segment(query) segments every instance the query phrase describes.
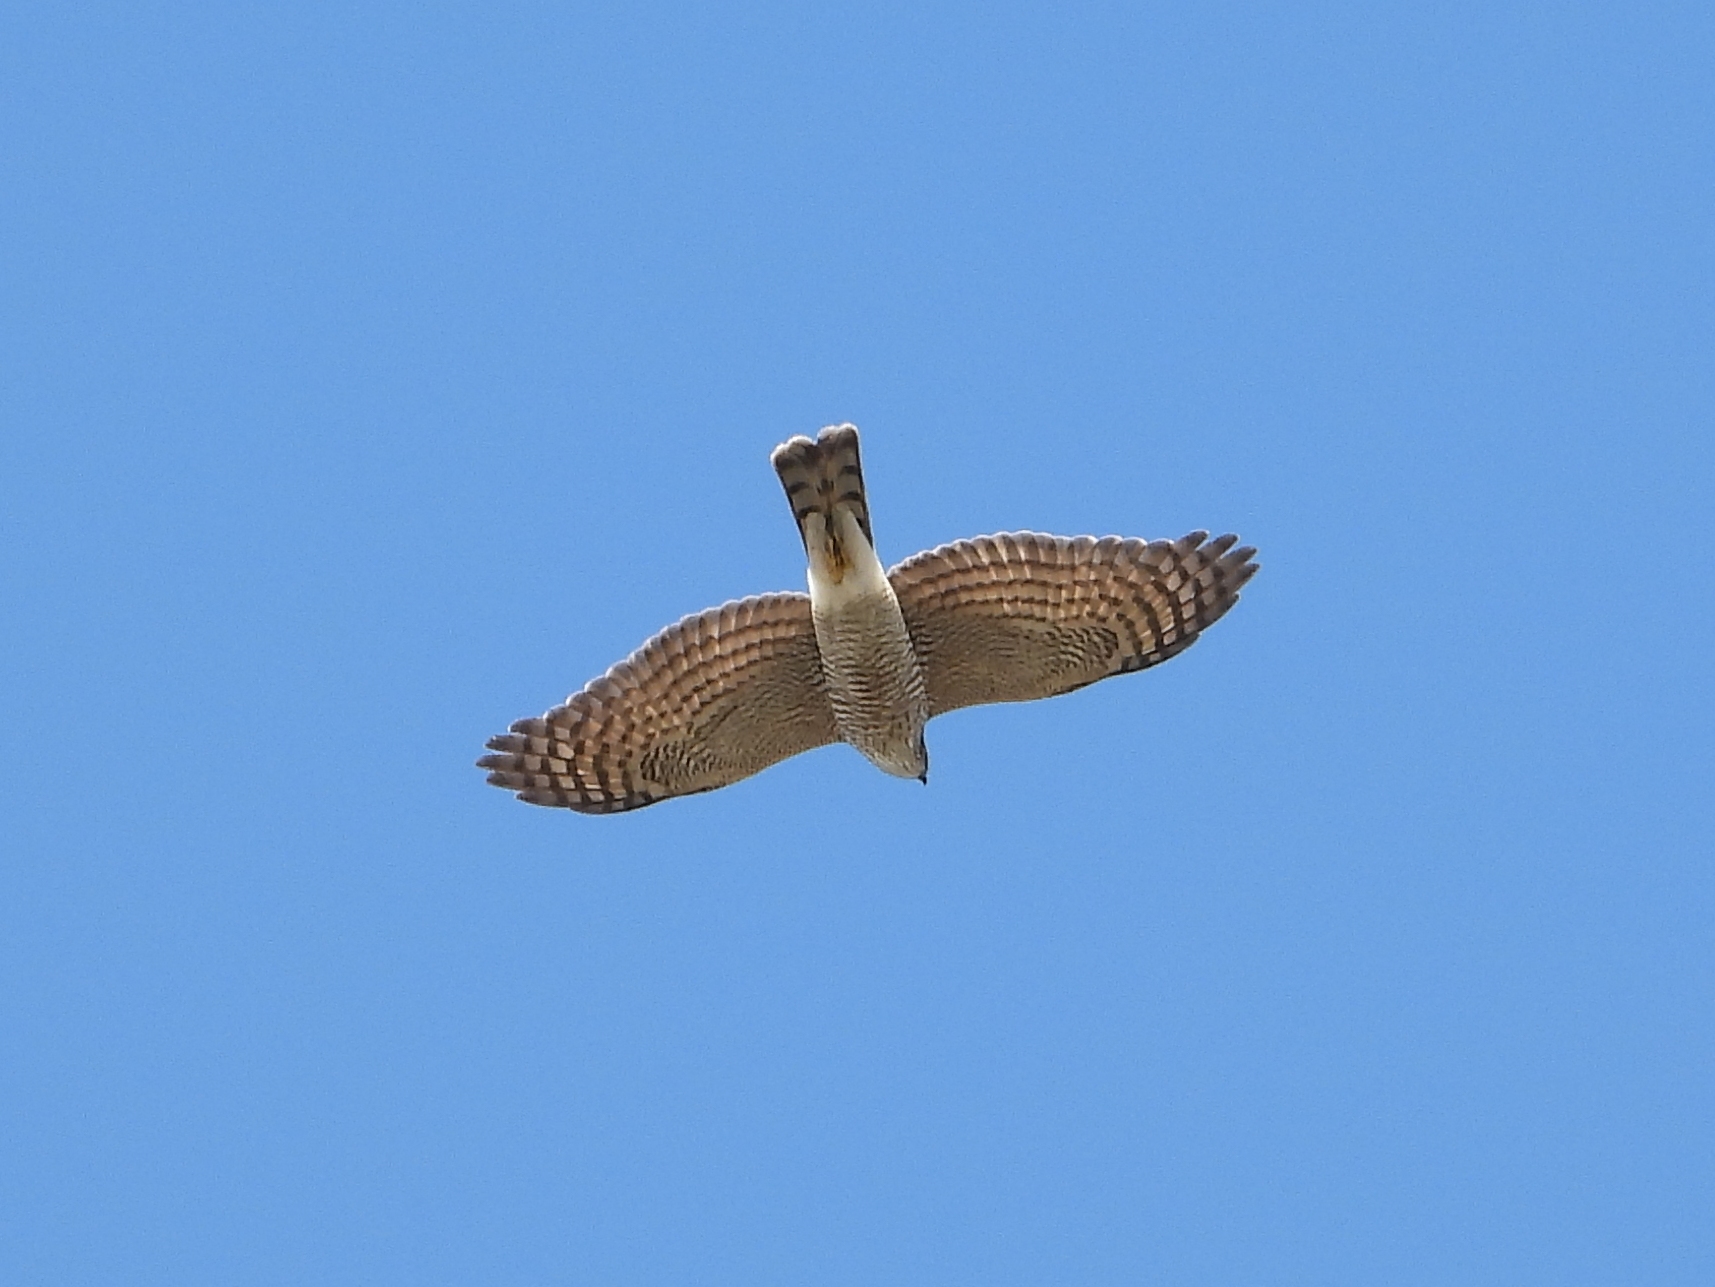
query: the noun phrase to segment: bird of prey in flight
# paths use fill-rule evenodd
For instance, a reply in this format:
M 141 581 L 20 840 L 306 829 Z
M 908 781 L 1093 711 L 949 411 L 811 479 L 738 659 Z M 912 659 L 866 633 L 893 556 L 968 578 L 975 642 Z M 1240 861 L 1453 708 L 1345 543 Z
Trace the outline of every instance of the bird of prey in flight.
M 833 742 L 846 741 L 887 774 L 927 781 L 926 722 L 933 716 L 974 704 L 1041 699 L 1158 664 L 1184 650 L 1229 609 L 1257 566 L 1235 536 L 1193 532 L 1175 541 L 1053 536 L 1026 531 L 975 537 L 919 553 L 885 571 L 875 550 L 855 426 L 844 424 L 790 439 L 771 453 L 808 556 L 808 593 L 771 593 L 726 603 L 680 620 L 546 714 L 514 723 L 477 762 L 491 782 L 530 803 L 593 813 L 620 812 L 734 783 L 790 756 Z

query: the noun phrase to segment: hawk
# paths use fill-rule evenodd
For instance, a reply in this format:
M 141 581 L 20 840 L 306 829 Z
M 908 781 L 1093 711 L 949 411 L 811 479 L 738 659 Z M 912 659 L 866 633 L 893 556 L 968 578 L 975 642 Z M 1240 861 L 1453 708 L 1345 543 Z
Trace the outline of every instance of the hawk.
M 888 774 L 927 781 L 926 721 L 971 704 L 1041 699 L 1158 664 L 1184 650 L 1229 609 L 1257 566 L 1235 536 L 1193 532 L 1175 541 L 1054 536 L 1025 531 L 976 537 L 922 552 L 885 571 L 875 550 L 855 426 L 844 424 L 790 439 L 771 453 L 808 556 L 808 593 L 772 593 L 731 602 L 682 619 L 542 717 L 521 720 L 487 743 L 488 781 L 530 803 L 592 813 L 620 812 L 734 783 L 795 754 L 843 740 Z

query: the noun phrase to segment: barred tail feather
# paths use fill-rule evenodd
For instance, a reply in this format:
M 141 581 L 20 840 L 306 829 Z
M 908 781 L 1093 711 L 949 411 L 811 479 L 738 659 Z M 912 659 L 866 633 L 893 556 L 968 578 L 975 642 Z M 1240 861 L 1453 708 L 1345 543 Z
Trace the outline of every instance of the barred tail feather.
M 781 481 L 802 535 L 808 545 L 806 521 L 811 514 L 821 513 L 828 521 L 827 528 L 834 530 L 833 516 L 840 507 L 850 510 L 873 548 L 873 539 L 859 453 L 858 432 L 850 423 L 823 428 L 815 441 L 800 434 L 775 449 L 770 460 Z

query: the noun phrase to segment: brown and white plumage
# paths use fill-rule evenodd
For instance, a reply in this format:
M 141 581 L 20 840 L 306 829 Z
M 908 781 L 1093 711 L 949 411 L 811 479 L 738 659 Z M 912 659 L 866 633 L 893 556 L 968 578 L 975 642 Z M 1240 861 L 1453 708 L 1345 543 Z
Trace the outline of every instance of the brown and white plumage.
M 932 715 L 982 703 L 1031 700 L 1071 691 L 1100 679 L 1157 665 L 1185 649 L 1236 601 L 1239 589 L 1255 571 L 1252 547 L 1236 548 L 1236 535 L 1207 540 L 1207 532 L 1194 532 L 1176 541 L 1055 536 L 1019 531 L 960 541 L 912 556 L 888 572 L 925 673 Z
M 823 687 L 808 595 L 779 592 L 732 602 L 680 620 L 544 716 L 514 722 L 509 733 L 489 739 L 490 754 L 478 761 L 492 784 L 516 791 L 522 800 L 594 813 L 617 812 L 735 782 L 792 755 L 836 741 L 840 737 Z
M 844 424 L 781 445 L 771 457 L 797 520 L 809 560 L 809 594 L 776 593 L 728 603 L 678 622 L 543 717 L 518 721 L 478 762 L 492 782 L 533 803 L 596 813 L 617 812 L 735 782 L 796 753 L 845 740 L 890 774 L 927 776 L 922 726 L 931 716 L 974 704 L 1043 698 L 1165 661 L 1190 645 L 1237 600 L 1239 590 L 1255 571 L 1254 549 L 1198 531 L 1173 542 L 1008 533 L 955 542 L 911 557 L 884 573 L 875 552 L 855 428 Z
M 841 737 L 886 772 L 927 780 L 927 755 L 922 733 L 930 712 L 923 674 L 895 592 L 873 547 L 856 427 L 845 424 L 824 429 L 815 441 L 798 435 L 779 447 L 770 456 L 797 519 L 808 557 L 808 581 L 813 621 L 825 687 Z

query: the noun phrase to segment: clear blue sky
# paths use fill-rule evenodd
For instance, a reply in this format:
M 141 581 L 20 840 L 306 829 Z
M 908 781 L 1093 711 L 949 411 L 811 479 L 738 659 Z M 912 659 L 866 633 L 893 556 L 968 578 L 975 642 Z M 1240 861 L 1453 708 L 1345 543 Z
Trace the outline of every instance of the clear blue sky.
M 1715 879 L 1710 494 L 1715 477 L 1715 16 L 1706 4 L 12 5 L 0 37 L 0 1279 L 9 1284 L 1705 1284 L 1715 1281 Z M 1241 532 L 1264 564 L 1236 611 L 1170 666 L 1045 703 L 964 711 L 931 724 L 927 790 L 833 746 L 725 791 L 608 819 L 527 808 L 471 767 L 487 736 L 560 700 L 671 619 L 736 595 L 802 586 L 802 551 L 766 454 L 789 434 L 858 422 L 884 559 L 980 531 Z

